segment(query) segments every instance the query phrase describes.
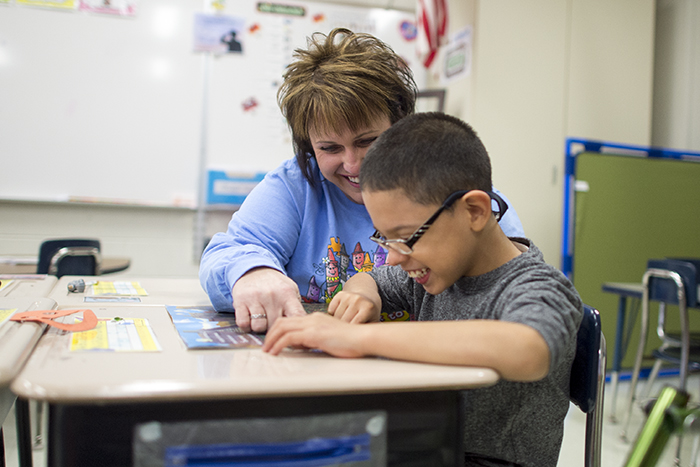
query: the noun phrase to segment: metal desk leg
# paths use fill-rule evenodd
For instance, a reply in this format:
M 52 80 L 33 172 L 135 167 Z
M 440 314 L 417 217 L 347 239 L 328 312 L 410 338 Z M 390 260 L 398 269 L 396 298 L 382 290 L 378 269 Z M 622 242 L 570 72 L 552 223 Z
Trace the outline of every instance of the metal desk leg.
M 29 405 L 28 401 L 18 398 L 15 402 L 15 410 L 17 433 L 17 442 L 19 463 L 19 467 L 32 467 L 32 447 L 30 427 L 29 409 Z
M 641 316 L 641 324 L 639 342 L 633 370 L 630 385 L 625 418 L 620 436 L 625 442 L 629 441 L 627 435 L 632 411 L 634 407 L 636 387 L 641 369 L 644 350 L 648 335 L 649 307 L 649 301 L 648 278 L 645 274 L 643 281 L 644 288 L 643 292 Z
M 34 429 L 35 432 L 32 436 L 32 443 L 33 449 L 40 449 L 44 447 L 43 432 L 44 405 L 47 403 L 39 401 L 30 404 L 30 418 L 33 411 L 35 418 L 31 425 Z
M 622 349 L 624 338 L 624 329 L 626 317 L 626 313 L 627 301 L 625 296 L 620 296 L 618 303 L 618 309 L 616 329 L 615 344 L 612 366 L 611 379 L 611 394 L 610 421 L 617 424 L 616 409 L 616 404 L 619 379 L 619 375 L 621 368 L 621 363 L 626 349 Z

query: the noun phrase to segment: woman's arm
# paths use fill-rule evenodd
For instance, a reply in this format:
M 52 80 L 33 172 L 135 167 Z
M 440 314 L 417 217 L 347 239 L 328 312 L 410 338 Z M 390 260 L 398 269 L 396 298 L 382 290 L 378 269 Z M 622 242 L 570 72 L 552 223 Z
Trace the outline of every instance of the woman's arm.
M 231 291 L 235 283 L 244 274 L 255 267 L 268 267 L 286 274 L 285 267 L 297 245 L 301 229 L 300 209 L 293 190 L 301 191 L 303 186 L 294 186 L 306 181 L 290 178 L 287 171 L 280 167 L 270 174 L 251 191 L 238 211 L 233 215 L 226 232 L 217 233 L 203 252 L 199 274 L 202 285 L 218 311 L 232 311 Z

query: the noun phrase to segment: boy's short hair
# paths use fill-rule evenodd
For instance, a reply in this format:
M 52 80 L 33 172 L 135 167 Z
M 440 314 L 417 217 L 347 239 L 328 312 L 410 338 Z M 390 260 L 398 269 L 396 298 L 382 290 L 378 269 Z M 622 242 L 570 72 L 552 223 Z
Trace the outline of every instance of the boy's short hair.
M 315 33 L 308 39 L 307 49 L 296 49 L 293 56 L 294 60 L 286 69 L 284 81 L 277 94 L 278 103 L 291 131 L 297 160 L 307 180 L 314 185 L 309 160 L 314 154 L 308 131 L 311 124 L 318 130 L 330 130 L 338 133 L 348 128 L 355 131 L 383 116 L 387 116 L 392 124 L 414 112 L 417 89 L 412 72 L 405 61 L 386 44 L 372 35 L 354 32 L 343 28 L 336 28 L 328 34 Z
M 451 194 L 457 191 L 478 189 L 488 192 L 492 190 L 491 164 L 485 147 L 471 126 L 456 118 L 439 112 L 427 112 L 411 115 L 401 120 L 384 132 L 370 147 L 361 166 L 360 179 L 362 191 L 386 191 L 401 188 L 412 201 L 422 204 L 441 204 Z

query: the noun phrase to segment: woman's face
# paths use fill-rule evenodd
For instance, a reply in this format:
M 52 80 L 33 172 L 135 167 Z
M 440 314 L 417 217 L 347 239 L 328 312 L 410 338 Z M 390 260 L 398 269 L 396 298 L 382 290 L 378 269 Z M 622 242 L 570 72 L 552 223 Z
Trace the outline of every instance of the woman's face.
M 325 178 L 334 184 L 349 198 L 356 203 L 363 204 L 360 188 L 359 179 L 360 166 L 368 149 L 378 136 L 391 126 L 389 118 L 382 116 L 365 127 L 355 132 L 347 129 L 338 134 L 318 131 L 314 128 L 309 128 L 310 139 L 320 171 Z

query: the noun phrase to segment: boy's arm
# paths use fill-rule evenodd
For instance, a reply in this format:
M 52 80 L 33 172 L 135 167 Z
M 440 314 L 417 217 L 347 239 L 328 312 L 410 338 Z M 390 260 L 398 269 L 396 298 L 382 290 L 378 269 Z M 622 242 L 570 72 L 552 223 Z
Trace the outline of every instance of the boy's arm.
M 358 273 L 347 281 L 344 285 L 342 290 L 335 295 L 328 308 L 328 313 L 345 322 L 357 323 L 378 322 L 380 318 L 381 308 L 381 300 L 375 280 L 368 273 Z
M 409 361 L 494 368 L 505 380 L 528 382 L 542 379 L 549 371 L 549 348 L 539 332 L 524 324 L 492 320 L 376 323 L 359 326 L 345 323 L 319 313 L 304 317 L 279 319 L 266 336 L 263 350 L 272 354 L 278 354 L 286 347 L 319 349 L 338 357 L 378 356 Z
M 367 328 L 362 337 L 361 344 L 362 354 L 380 356 L 389 358 L 430 363 L 485 367 L 495 369 L 505 380 L 525 382 L 540 380 L 548 374 L 550 366 L 550 353 L 548 345 L 542 335 L 532 327 L 519 323 L 494 320 L 465 320 L 454 321 L 396 322 L 362 327 Z

